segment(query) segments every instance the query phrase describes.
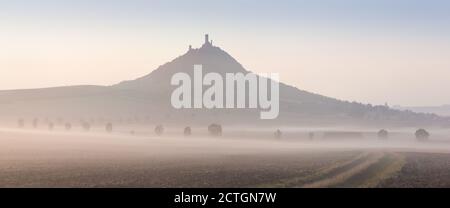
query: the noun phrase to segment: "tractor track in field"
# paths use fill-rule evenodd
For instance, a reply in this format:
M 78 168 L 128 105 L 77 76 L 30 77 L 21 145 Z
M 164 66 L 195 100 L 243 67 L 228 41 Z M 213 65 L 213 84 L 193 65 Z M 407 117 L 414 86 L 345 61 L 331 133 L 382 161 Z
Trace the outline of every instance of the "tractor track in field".
M 287 179 L 270 184 L 265 185 L 265 187 L 290 187 L 313 188 L 336 187 L 375 187 L 377 184 L 393 175 L 403 167 L 404 159 L 402 155 L 396 153 L 386 152 L 369 152 L 365 153 L 362 153 L 348 160 L 338 162 L 332 166 L 319 169 L 315 174 Z

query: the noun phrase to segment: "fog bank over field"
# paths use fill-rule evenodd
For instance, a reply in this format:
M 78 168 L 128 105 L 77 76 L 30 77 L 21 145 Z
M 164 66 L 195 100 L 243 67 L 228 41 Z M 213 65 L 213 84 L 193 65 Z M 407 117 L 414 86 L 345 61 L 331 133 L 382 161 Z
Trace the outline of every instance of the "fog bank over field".
M 176 127 L 165 127 L 163 132 L 159 137 L 151 127 L 141 126 L 131 126 L 115 127 L 111 133 L 106 132 L 102 127 L 92 127 L 89 132 L 76 127 L 68 132 L 61 127 L 56 126 L 52 131 L 42 128 L 36 130 L 32 129 L 0 128 L 1 145 L 3 149 L 14 149 L 14 154 L 27 154 L 33 155 L 34 150 L 42 153 L 55 151 L 65 155 L 65 150 L 77 149 L 95 154 L 105 154 L 112 153 L 111 157 L 116 156 L 115 151 L 121 152 L 125 156 L 132 156 L 138 154 L 150 155 L 159 157 L 170 156 L 178 157 L 178 154 L 210 154 L 215 155 L 240 153 L 238 154 L 249 154 L 257 152 L 266 153 L 277 153 L 315 150 L 322 151 L 326 149 L 370 149 L 420 151 L 436 151 L 445 152 L 450 151 L 450 130 L 436 129 L 428 130 L 431 135 L 426 142 L 415 139 L 414 129 L 406 129 L 390 130 L 387 138 L 379 138 L 376 131 L 355 128 L 351 130 L 343 129 L 312 129 L 308 132 L 304 129 L 280 128 L 282 134 L 279 138 L 274 136 L 275 129 L 229 129 L 225 127 L 221 136 L 211 136 L 206 128 L 200 127 L 192 127 L 192 135 L 183 136 L 182 128 Z M 24 149 L 23 153 L 19 151 Z
M 283 130 L 283 136 L 275 139 L 273 132 L 263 131 L 225 130 L 221 137 L 209 136 L 205 128 L 193 127 L 191 136 L 183 136 L 180 128 L 166 128 L 164 134 L 158 136 L 151 130 L 137 126 L 126 127 L 115 127 L 112 133 L 106 133 L 104 128 L 94 127 L 88 133 L 76 128 L 68 132 L 57 126 L 53 131 L 45 129 L 35 129 L 0 128 L 0 187 L 7 187 L 294 187 L 375 186 L 399 171 L 406 161 L 404 153 L 450 153 L 450 135 L 448 131 L 432 131 L 432 137 L 427 141 L 417 141 L 409 130 L 392 132 L 388 139 L 379 139 L 373 134 L 366 134 L 361 138 L 323 138 L 319 132 L 312 140 L 304 131 Z M 378 167 L 376 174 L 369 174 L 364 182 L 352 178 L 371 170 L 371 166 Z M 129 131 L 130 127 L 135 130 L 132 135 Z M 323 179 L 322 174 L 330 178 Z

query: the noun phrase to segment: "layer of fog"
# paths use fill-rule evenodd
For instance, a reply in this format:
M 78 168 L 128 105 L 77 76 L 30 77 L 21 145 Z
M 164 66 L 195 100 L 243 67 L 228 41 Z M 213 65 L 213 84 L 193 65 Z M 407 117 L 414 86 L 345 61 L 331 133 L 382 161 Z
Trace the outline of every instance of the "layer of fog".
M 89 131 L 84 131 L 75 126 L 69 131 L 58 125 L 51 131 L 43 127 L 36 129 L 7 127 L 9 128 L 0 128 L 0 157 L 3 161 L 14 160 L 32 160 L 37 158 L 57 160 L 72 159 L 111 159 L 118 158 L 122 159 L 133 158 L 150 159 L 198 157 L 219 157 L 225 155 L 262 155 L 299 153 L 303 152 L 358 151 L 445 152 L 450 152 L 450 131 L 445 129 L 428 129 L 431 135 L 427 141 L 420 141 L 416 139 L 414 133 L 416 129 L 401 129 L 389 130 L 389 137 L 382 139 L 377 136 L 378 129 L 337 129 L 311 128 L 307 129 L 301 128 L 279 128 L 282 134 L 279 138 L 274 135 L 275 128 L 248 129 L 240 128 L 224 128 L 222 136 L 210 136 L 206 127 L 192 127 L 192 136 L 183 136 L 183 127 L 166 127 L 164 132 L 160 137 L 154 133 L 154 127 L 145 125 L 126 126 L 114 127 L 111 133 L 106 132 L 103 126 L 95 126 Z M 325 136 L 327 132 L 336 132 L 337 137 Z

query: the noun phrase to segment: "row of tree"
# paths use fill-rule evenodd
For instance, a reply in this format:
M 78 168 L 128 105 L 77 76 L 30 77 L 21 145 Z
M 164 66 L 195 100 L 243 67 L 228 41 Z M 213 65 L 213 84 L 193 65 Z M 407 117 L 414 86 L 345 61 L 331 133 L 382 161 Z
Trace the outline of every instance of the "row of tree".
M 208 131 L 211 135 L 216 136 L 221 136 L 222 134 L 222 126 L 218 124 L 212 124 L 208 126 Z M 80 125 L 84 131 L 90 131 L 91 127 L 91 123 L 84 121 L 82 121 Z M 164 132 L 164 126 L 162 125 L 157 125 L 154 130 L 156 135 L 162 135 Z M 105 126 L 105 131 L 109 133 L 113 132 L 113 127 L 112 123 L 107 123 Z M 192 130 L 189 126 L 184 128 L 184 132 L 183 132 L 185 136 L 189 136 L 192 134 Z M 23 119 L 19 119 L 18 122 L 18 127 L 20 128 L 24 128 L 25 126 L 25 120 Z M 69 132 L 72 128 L 72 124 L 68 122 L 64 123 L 64 128 Z M 53 122 L 47 122 L 47 125 L 49 130 L 53 130 L 55 125 Z M 38 120 L 34 119 L 32 123 L 33 127 L 37 128 L 38 124 Z M 134 134 L 134 131 L 132 131 L 132 134 Z
M 221 136 L 222 134 L 222 126 L 218 124 L 212 124 L 208 126 L 208 131 L 210 135 L 215 136 Z M 161 136 L 164 132 L 164 127 L 161 125 L 157 125 L 154 130 L 156 135 Z M 192 130 L 191 127 L 187 126 L 189 127 L 185 127 L 183 133 L 185 136 L 189 136 L 192 134 Z
M 430 135 L 430 133 L 424 129 L 418 129 L 417 131 L 416 129 L 415 135 L 416 139 L 418 139 L 420 141 L 425 141 L 429 139 Z M 383 129 L 377 133 L 378 138 L 382 139 L 386 139 L 389 138 L 389 132 L 387 130 Z
M 91 125 L 89 122 L 83 121 L 80 124 L 83 130 L 88 131 L 90 131 L 91 127 Z M 72 129 L 72 125 L 70 122 L 66 122 L 63 126 L 64 126 L 65 130 L 69 131 Z M 25 126 L 25 120 L 23 119 L 19 119 L 18 122 L 18 127 L 20 128 L 24 128 Z M 53 130 L 56 124 L 50 121 L 48 122 L 47 123 L 47 127 L 49 130 Z M 107 123 L 105 126 L 105 130 L 108 132 L 112 132 L 112 123 Z M 38 127 L 38 120 L 36 119 L 35 118 L 32 122 L 33 129 Z
M 222 126 L 218 124 L 212 124 L 208 126 L 208 131 L 210 135 L 217 136 L 222 136 Z M 428 140 L 430 136 L 430 133 L 424 129 L 419 129 L 415 132 L 415 136 L 418 140 L 423 141 Z M 378 138 L 385 139 L 389 138 L 389 133 L 386 129 L 381 129 L 377 134 Z M 164 133 L 164 129 L 163 125 L 157 125 L 154 130 L 156 135 L 161 135 Z M 91 127 L 90 123 L 83 121 L 81 124 L 82 129 L 86 131 L 90 131 Z M 192 130 L 189 126 L 184 128 L 183 134 L 186 136 L 190 136 L 192 134 Z M 105 126 L 105 131 L 110 133 L 113 131 L 113 127 L 112 123 L 107 123 Z M 280 129 L 277 129 L 274 133 L 274 137 L 278 139 L 282 138 L 282 133 Z M 18 124 L 19 128 L 24 128 L 25 124 L 24 119 L 19 119 Z M 65 123 L 64 126 L 67 131 L 72 129 L 72 123 Z M 54 126 L 54 122 L 48 122 L 47 124 L 49 130 L 53 130 Z M 32 122 L 33 128 L 37 128 L 38 122 L 35 118 Z M 308 134 L 309 139 L 314 139 L 315 134 L 312 132 Z
M 425 141 L 429 139 L 430 135 L 430 133 L 424 129 L 418 129 L 415 133 L 415 137 L 420 141 Z M 383 129 L 379 131 L 378 130 L 377 137 L 381 139 L 385 139 L 389 138 L 389 133 L 387 130 Z M 274 133 L 274 137 L 278 139 L 282 138 L 283 132 L 282 134 L 281 130 L 277 129 Z M 309 140 L 310 139 L 314 139 L 315 138 L 315 134 L 314 132 L 310 132 L 308 135 Z

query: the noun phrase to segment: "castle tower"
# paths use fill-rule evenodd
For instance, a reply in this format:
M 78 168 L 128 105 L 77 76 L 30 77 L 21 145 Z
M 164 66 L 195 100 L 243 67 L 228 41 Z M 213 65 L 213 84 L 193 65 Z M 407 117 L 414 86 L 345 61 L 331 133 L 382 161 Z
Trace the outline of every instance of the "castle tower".
M 212 39 L 210 42 L 209 37 L 209 35 L 207 34 L 205 34 L 205 41 L 204 46 L 212 46 Z
M 210 43 L 209 40 L 209 35 L 207 34 L 205 34 L 205 44 L 209 44 Z

